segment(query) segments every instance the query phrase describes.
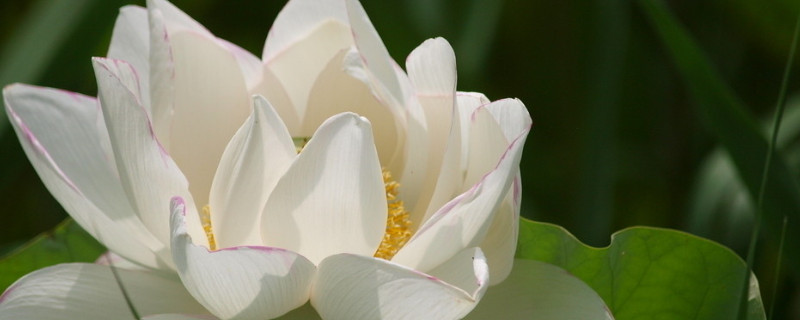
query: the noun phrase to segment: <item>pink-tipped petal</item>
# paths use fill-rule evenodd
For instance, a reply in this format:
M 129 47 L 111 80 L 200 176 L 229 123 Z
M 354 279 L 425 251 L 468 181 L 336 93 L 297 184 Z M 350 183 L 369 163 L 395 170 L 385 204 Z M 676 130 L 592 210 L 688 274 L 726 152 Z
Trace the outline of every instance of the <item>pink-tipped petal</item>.
M 149 35 L 148 14 L 146 9 L 141 7 L 129 5 L 121 8 L 115 23 L 109 48 L 107 55 L 108 58 L 126 61 L 136 69 L 140 76 L 139 86 L 142 88 L 142 99 L 146 109 L 150 113 L 150 90 L 149 71 L 150 67 L 149 58 L 150 54 L 149 49 Z
M 339 253 L 352 253 L 366 255 L 373 255 L 383 236 L 387 215 L 387 206 L 380 166 L 372 137 L 370 122 L 350 112 L 333 116 L 323 123 L 278 183 L 267 201 L 262 218 L 262 237 L 266 245 L 285 248 L 299 253 L 316 263 L 328 256 Z
M 116 269 L 117 279 L 109 267 L 94 264 L 78 263 L 56 265 L 38 270 L 19 279 L 0 296 L 0 320 L 31 319 L 43 320 L 70 319 L 129 319 L 133 317 L 122 290 L 126 293 L 132 306 L 142 316 L 165 313 L 207 314 L 207 311 L 190 296 L 178 279 L 153 273 Z
M 265 202 L 280 178 L 292 162 L 296 155 L 296 150 L 291 137 L 278 115 L 266 99 L 260 96 L 253 96 L 253 112 L 245 123 L 234 136 L 226 148 L 213 182 L 211 190 L 210 207 L 212 211 L 211 219 L 219 248 L 246 244 L 252 245 L 261 244 L 260 225 L 255 221 L 261 221 L 261 215 Z
M 22 147 L 45 186 L 76 222 L 107 247 L 128 259 L 156 269 L 164 264 L 157 254 L 166 252 L 166 243 L 159 242 L 142 222 L 130 204 L 117 172 L 107 130 L 97 99 L 66 91 L 16 84 L 6 87 L 3 92 L 6 109 Z
M 324 319 L 461 319 L 473 309 L 480 299 L 488 286 L 488 270 L 480 250 L 476 248 L 466 250 L 456 255 L 439 268 L 441 278 L 419 272 L 389 261 L 368 257 L 346 254 L 335 255 L 325 259 L 320 264 L 316 283 L 311 294 L 311 303 Z
M 206 247 L 194 244 L 192 237 L 186 232 L 185 217 L 185 205 L 181 198 L 174 198 L 171 205 L 172 253 L 180 277 L 187 290 L 204 306 L 213 314 L 224 319 L 238 318 L 247 319 L 264 318 L 269 319 L 278 317 L 307 303 L 312 282 L 316 269 L 313 263 L 299 254 L 279 248 L 252 246 L 232 247 L 210 252 Z
M 393 261 L 422 271 L 426 271 L 434 268 L 463 249 L 477 246 L 483 241 L 492 222 L 496 211 L 509 189 L 518 169 L 524 143 L 529 129 L 526 129 L 518 135 L 500 158 L 495 168 L 483 177 L 471 188 L 446 204 L 421 226 L 409 242 L 398 252 Z
M 191 200 L 188 190 L 188 184 L 181 171 L 158 142 L 154 134 L 151 123 L 140 102 L 140 97 L 137 93 L 135 71 L 124 61 L 96 58 L 93 61 L 103 113 L 123 188 L 134 210 L 148 228 L 162 243 L 169 244 L 169 227 L 165 221 L 169 214 L 169 199 L 177 194 Z M 192 217 L 192 230 L 197 234 L 203 234 L 198 217 L 195 213 Z

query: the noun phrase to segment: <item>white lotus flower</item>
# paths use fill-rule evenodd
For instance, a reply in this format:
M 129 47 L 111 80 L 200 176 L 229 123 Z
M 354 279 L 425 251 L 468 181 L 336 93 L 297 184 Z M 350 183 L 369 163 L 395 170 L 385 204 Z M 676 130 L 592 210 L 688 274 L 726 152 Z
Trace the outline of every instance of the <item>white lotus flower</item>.
M 452 319 L 465 317 L 480 301 L 490 284 L 500 283 L 513 271 L 520 200 L 519 160 L 532 122 L 523 104 L 514 98 L 490 102 L 483 94 L 456 92 L 455 54 L 443 38 L 427 40 L 407 57 L 406 73 L 392 61 L 360 4 L 354 0 L 292 0 L 278 16 L 267 38 L 262 60 L 217 37 L 165 0 L 149 0 L 147 9 L 131 6 L 121 9 L 107 58 L 93 58 L 100 98 L 57 90 L 16 84 L 3 89 L 5 105 L 24 150 L 48 189 L 78 223 L 111 250 L 105 265 L 112 261 L 115 269 L 99 264 L 64 264 L 40 270 L 20 279 L 0 297 L 0 319 L 129 318 L 131 309 L 148 319 L 223 318 L 262 319 L 279 317 L 308 303 L 324 319 Z M 525 260 L 513 274 L 524 279 L 488 290 L 536 300 L 507 307 L 495 302 L 507 312 L 530 312 L 532 307 L 540 315 L 576 316 L 576 312 L 606 316 L 601 299 L 581 282 L 552 267 Z M 529 278 L 557 280 L 570 295 L 545 295 Z M 302 318 L 315 312 L 306 306 L 288 315 Z M 570 299 L 587 303 L 581 308 L 559 306 Z M 475 312 L 493 312 L 487 305 Z

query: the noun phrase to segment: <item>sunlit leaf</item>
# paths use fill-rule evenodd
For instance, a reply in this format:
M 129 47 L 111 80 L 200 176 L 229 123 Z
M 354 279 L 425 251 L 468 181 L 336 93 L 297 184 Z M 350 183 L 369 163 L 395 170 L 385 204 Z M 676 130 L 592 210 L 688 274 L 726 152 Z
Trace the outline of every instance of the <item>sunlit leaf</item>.
M 21 247 L 0 259 L 0 292 L 4 291 L 10 285 L 24 275 L 35 270 L 60 263 L 73 262 L 94 262 L 106 249 L 69 218 L 50 231 L 40 235 Z
M 605 248 L 596 248 L 585 245 L 560 226 L 521 219 L 517 257 L 545 262 L 561 267 L 585 282 L 601 296 L 617 320 L 634 319 L 734 319 L 737 313 L 740 293 L 739 288 L 747 269 L 745 263 L 732 251 L 716 243 L 679 231 L 646 227 L 636 227 L 623 230 L 613 235 L 610 246 Z M 749 318 L 750 320 L 766 319 L 756 279 L 751 278 Z

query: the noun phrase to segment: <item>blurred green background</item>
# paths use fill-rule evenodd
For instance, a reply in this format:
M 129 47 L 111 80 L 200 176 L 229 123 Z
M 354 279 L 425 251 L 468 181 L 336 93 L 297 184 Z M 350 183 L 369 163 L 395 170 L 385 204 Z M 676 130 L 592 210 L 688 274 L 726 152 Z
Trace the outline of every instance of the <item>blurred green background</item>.
M 667 227 L 682 230 L 717 241 L 746 256 L 755 204 L 711 129 L 698 116 L 698 109 L 666 47 L 637 1 L 616 0 L 568 1 L 492 0 L 361 0 L 394 59 L 401 63 L 413 48 L 427 38 L 441 36 L 449 40 L 457 53 L 460 91 L 482 91 L 490 98 L 518 97 L 527 105 L 536 124 L 526 146 L 522 167 L 524 194 L 522 214 L 529 218 L 563 225 L 585 243 L 605 247 L 614 231 L 636 225 Z M 96 88 L 89 56 L 104 56 L 118 8 L 127 4 L 144 5 L 144 1 L 116 0 L 65 0 L 7 1 L 0 1 L 0 85 L 22 82 L 65 89 L 95 95 Z M 800 3 L 794 0 L 674 0 L 666 4 L 693 37 L 726 83 L 768 133 Z M 41 184 L 3 116 L 0 122 L 0 257 L 64 219 L 66 215 Z M 175 4 L 219 36 L 260 55 L 270 25 L 285 1 L 272 0 L 206 1 L 174 0 Z M 765 302 L 776 301 L 775 319 L 800 319 L 799 264 L 784 263 L 775 289 L 778 229 L 765 227 L 757 252 L 755 272 L 759 277 Z M 800 91 L 800 67 L 794 67 L 788 89 L 789 103 L 778 149 L 796 181 L 800 176 L 800 101 L 791 98 Z M 786 252 L 782 256 L 798 259 L 800 252 Z M 796 221 L 790 223 L 789 233 L 799 232 Z

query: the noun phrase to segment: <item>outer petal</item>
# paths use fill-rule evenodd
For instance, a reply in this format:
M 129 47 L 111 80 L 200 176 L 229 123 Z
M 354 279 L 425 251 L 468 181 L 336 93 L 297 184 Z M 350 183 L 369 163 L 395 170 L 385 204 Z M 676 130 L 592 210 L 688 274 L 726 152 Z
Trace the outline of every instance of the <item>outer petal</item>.
M 21 85 L 11 85 L 2 90 L 8 116 L 24 150 L 46 187 L 72 217 L 86 230 L 107 247 L 125 257 L 138 263 L 156 268 L 161 264 L 155 252 L 165 250 L 165 244 L 158 241 L 142 222 L 132 208 L 119 179 L 111 150 L 108 134 L 97 101 L 93 98 L 65 91 Z
M 135 70 L 139 73 L 142 99 L 146 109 L 150 112 L 150 84 L 148 71 L 150 67 L 149 58 L 149 30 L 147 10 L 141 7 L 135 6 L 126 6 L 121 9 L 114 26 L 113 32 L 107 55 L 109 58 L 126 61 L 132 65 Z
M 462 188 L 463 191 L 471 187 L 496 166 L 497 160 L 505 151 L 507 147 L 519 133 L 524 131 L 531 126 L 530 118 L 525 107 L 519 100 L 513 99 L 502 99 L 483 106 L 475 110 L 471 116 L 469 128 L 469 141 L 467 153 L 467 168 Z M 507 139 L 507 129 L 502 128 L 498 123 L 491 111 L 496 105 L 502 105 L 514 110 L 514 116 L 526 119 L 524 127 L 513 133 L 514 137 Z
M 487 97 L 481 93 L 469 92 L 457 92 L 456 101 L 456 106 L 459 110 L 459 121 L 461 132 L 461 141 L 462 145 L 461 150 L 462 154 L 460 163 L 462 172 L 465 175 L 467 169 L 469 145 L 470 141 L 469 134 L 471 127 L 471 122 L 472 116 L 475 110 L 484 105 L 490 103 Z
M 44 268 L 27 275 L 16 282 L 0 297 L 0 319 L 128 319 L 133 316 L 122 293 L 122 287 L 139 315 L 146 315 L 173 312 L 179 313 L 202 314 L 207 313 L 186 291 L 181 283 L 176 279 L 164 277 L 151 273 L 117 269 L 119 283 L 109 267 L 94 264 L 70 263 Z
M 518 171 L 516 176 L 508 193 L 495 213 L 491 224 L 488 230 L 486 237 L 479 246 L 485 252 L 488 263 L 490 267 L 490 285 L 495 285 L 505 280 L 512 269 L 517 245 L 519 228 L 520 208 L 521 201 L 520 197 L 521 185 L 521 179 Z
M 329 255 L 346 252 L 371 256 L 377 248 L 384 233 L 387 214 L 387 207 L 380 166 L 371 133 L 371 126 L 367 120 L 351 113 L 344 113 L 332 117 L 321 126 L 274 189 L 265 206 L 262 223 L 262 237 L 266 245 L 286 248 L 304 255 L 316 264 Z
M 440 279 L 382 259 L 346 254 L 335 255 L 325 259 L 320 265 L 317 280 L 311 296 L 311 303 L 324 319 L 458 319 L 463 317 L 474 308 L 484 293 L 488 283 L 488 270 L 480 250 L 478 248 L 466 250 L 441 266 L 439 270 L 448 279 Z
M 269 195 L 296 155 L 296 150 L 291 137 L 278 115 L 266 99 L 260 96 L 254 96 L 253 100 L 254 106 L 253 113 L 228 144 L 216 173 L 212 186 L 210 204 L 212 212 L 211 218 L 218 246 L 225 247 L 246 244 L 261 244 L 260 227 L 255 221 L 260 221 L 263 208 Z
M 469 173 L 464 188 L 468 188 L 482 173 L 491 170 L 492 162 L 488 161 L 494 155 L 502 154 L 498 147 L 512 140 L 514 135 L 531 125 L 530 117 L 524 105 L 518 99 L 503 99 L 484 106 L 473 115 L 474 119 L 470 122 L 471 140 L 469 146 Z M 511 189 L 506 196 L 494 217 L 485 239 L 479 246 L 485 251 L 490 265 L 492 285 L 502 282 L 511 270 L 516 249 L 521 198 L 521 180 L 518 170 Z
M 423 271 L 430 270 L 463 249 L 479 245 L 484 239 L 492 221 L 495 213 L 506 194 L 517 171 L 523 147 L 529 128 L 519 134 L 504 153 L 496 167 L 471 188 L 439 209 L 417 232 L 392 260 L 396 262 Z
M 501 99 L 485 106 L 495 119 L 499 127 L 503 132 L 505 137 L 509 142 L 513 140 L 519 132 L 521 132 L 532 124 L 531 118 L 527 110 L 520 100 L 516 99 Z
M 402 124 L 389 107 L 385 105 L 374 96 L 366 84 L 350 76 L 343 71 L 343 57 L 346 52 L 342 51 L 338 55 L 331 59 L 315 80 L 308 101 L 308 108 L 301 126 L 300 136 L 312 136 L 314 132 L 325 120 L 334 115 L 344 112 L 352 112 L 369 119 L 372 126 L 379 157 L 382 164 L 387 164 L 402 147 Z
M 305 304 L 308 299 L 311 285 L 316 267 L 304 257 L 292 252 L 277 248 L 251 246 L 247 247 L 232 247 L 213 252 L 192 243 L 192 238 L 186 233 L 184 204 L 182 199 L 174 198 L 172 202 L 172 215 L 171 219 L 173 256 L 178 272 L 185 286 L 196 299 L 216 316 L 226 319 L 233 318 L 251 319 L 260 318 L 275 318 Z
M 178 168 L 156 139 L 146 113 L 141 105 L 136 89 L 137 80 L 135 71 L 123 61 L 94 58 L 94 65 L 103 113 L 108 129 L 113 150 L 123 187 L 134 210 L 148 228 L 162 243 L 169 244 L 169 228 L 165 221 L 168 214 L 165 209 L 169 204 L 169 196 L 181 195 L 189 198 L 187 182 Z M 198 216 L 193 215 L 193 231 L 197 234 L 203 235 Z
M 541 262 L 530 260 L 516 260 L 514 269 L 508 279 L 501 284 L 490 288 L 482 301 L 466 319 L 492 319 L 501 314 L 503 318 L 512 319 L 540 319 L 544 320 L 601 319 L 607 320 L 613 318 L 605 304 L 598 294 L 587 285 L 561 268 Z

